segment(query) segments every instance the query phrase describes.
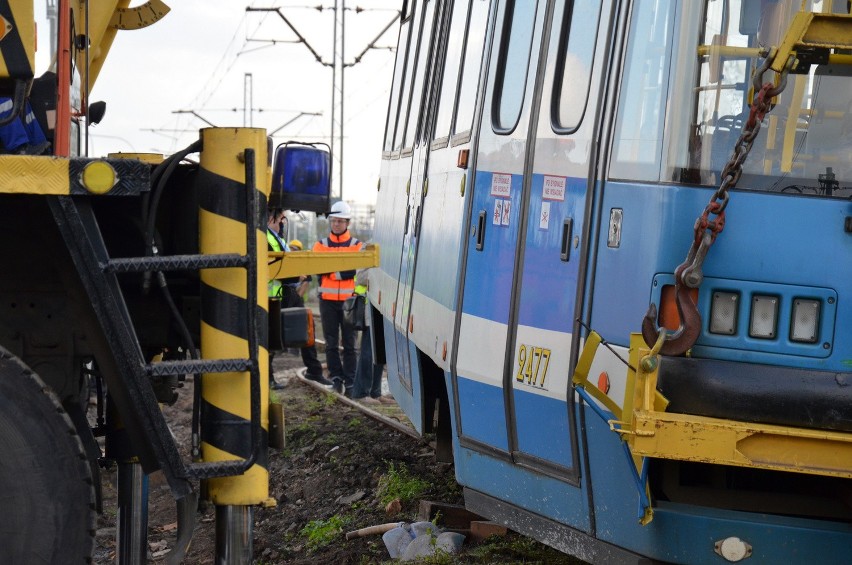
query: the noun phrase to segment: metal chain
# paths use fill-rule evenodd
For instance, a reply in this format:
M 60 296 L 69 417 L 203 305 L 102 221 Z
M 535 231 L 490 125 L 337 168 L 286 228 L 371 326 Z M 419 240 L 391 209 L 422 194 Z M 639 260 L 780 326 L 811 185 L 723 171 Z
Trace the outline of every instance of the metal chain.
M 791 55 L 779 77 L 779 83 L 777 87 L 771 82 L 762 83 L 763 77 L 774 59 L 768 55 L 761 66 L 755 74 L 753 84 L 756 94 L 746 121 L 729 160 L 722 169 L 720 185 L 711 197 L 703 212 L 696 220 L 694 227 L 694 238 L 686 259 L 676 270 L 677 285 L 682 283 L 691 288 L 697 288 L 703 279 L 702 265 L 707 252 L 725 226 L 725 210 L 730 199 L 729 190 L 735 187 L 742 174 L 744 163 L 750 152 L 761 127 L 762 120 L 771 109 L 771 99 L 783 91 L 786 86 L 787 75 L 795 60 Z

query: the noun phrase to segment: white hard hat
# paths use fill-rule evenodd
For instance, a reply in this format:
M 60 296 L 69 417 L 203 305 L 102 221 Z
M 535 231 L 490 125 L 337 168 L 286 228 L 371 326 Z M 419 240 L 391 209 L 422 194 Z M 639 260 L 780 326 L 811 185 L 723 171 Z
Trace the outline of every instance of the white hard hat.
M 337 218 L 347 219 L 347 220 L 351 219 L 351 208 L 345 201 L 339 201 L 334 203 L 328 216 L 330 218 L 334 217 Z

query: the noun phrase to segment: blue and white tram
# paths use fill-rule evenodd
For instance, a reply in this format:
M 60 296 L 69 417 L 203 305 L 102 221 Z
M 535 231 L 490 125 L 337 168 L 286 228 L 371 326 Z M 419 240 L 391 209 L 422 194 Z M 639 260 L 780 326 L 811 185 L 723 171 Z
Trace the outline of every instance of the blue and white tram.
M 592 563 L 637 562 L 647 559 L 685 563 L 847 563 L 852 542 L 852 63 L 850 4 L 845 0 L 492 0 L 410 0 L 405 2 L 383 149 L 375 234 L 382 249 L 380 270 L 370 290 L 377 359 L 386 361 L 392 393 L 419 430 L 436 433 L 442 456 L 452 457 L 468 508 Z M 652 369 L 662 403 L 652 431 L 631 427 L 638 370 L 629 335 L 639 330 L 651 304 L 650 324 L 680 329 L 675 340 L 692 337 L 677 353 L 662 355 Z M 700 282 L 685 290 L 674 274 L 693 244 L 704 240 L 694 227 L 703 210 L 709 210 L 711 240 L 691 260 Z M 793 49 L 765 98 L 765 115 L 750 114 L 763 61 Z M 586 368 L 594 396 L 572 383 L 589 327 L 605 341 Z M 744 125 L 760 129 L 732 187 L 729 164 Z

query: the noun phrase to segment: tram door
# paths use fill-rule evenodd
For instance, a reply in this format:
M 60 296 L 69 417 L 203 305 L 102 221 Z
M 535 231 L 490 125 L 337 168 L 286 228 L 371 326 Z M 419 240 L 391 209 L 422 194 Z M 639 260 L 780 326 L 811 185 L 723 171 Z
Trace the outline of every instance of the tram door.
M 465 274 L 464 298 L 457 369 L 462 436 L 508 452 L 513 461 L 577 483 L 579 472 L 570 372 L 573 321 L 578 317 L 578 276 L 587 201 L 594 185 L 588 179 L 594 148 L 596 108 L 589 100 L 590 83 L 599 82 L 600 69 L 592 66 L 598 35 L 601 0 L 579 0 L 569 3 L 554 3 L 548 15 L 544 1 L 538 2 L 503 2 L 498 10 L 477 157 L 472 212 L 473 216 Z M 548 49 L 543 68 L 538 67 L 543 28 Z
M 402 63 L 404 67 L 401 77 L 399 86 L 394 85 L 393 93 L 399 88 L 398 113 L 391 118 L 395 120 L 388 191 L 381 190 L 380 198 L 393 198 L 391 217 L 388 221 L 394 232 L 386 237 L 392 242 L 401 235 L 403 242 L 399 254 L 382 254 L 382 264 L 397 282 L 389 291 L 389 297 L 382 298 L 390 303 L 389 313 L 394 325 L 385 327 L 385 335 L 391 338 L 386 342 L 387 365 L 389 380 L 397 381 L 410 393 L 412 389 L 412 379 L 407 340 L 407 326 L 400 298 L 405 294 L 404 289 L 412 265 L 408 255 L 414 251 L 411 245 L 413 238 L 413 223 L 411 202 L 412 172 L 414 137 L 418 116 L 419 100 L 419 93 L 422 89 L 422 76 L 417 79 L 426 58 L 419 47 L 421 40 L 421 29 L 424 24 L 425 4 L 434 7 L 435 1 L 414 0 L 408 7 L 407 17 L 401 24 L 401 36 L 406 38 L 399 46 L 403 54 L 398 55 L 397 68 Z
M 424 181 L 426 174 L 429 143 L 428 135 L 431 74 L 433 70 L 435 45 L 434 33 L 436 21 L 441 21 L 439 0 L 425 0 L 422 4 L 422 29 L 413 78 L 410 107 L 405 133 L 404 145 L 411 154 L 412 167 L 407 190 L 406 229 L 403 240 L 400 274 L 396 300 L 395 325 L 399 328 L 397 349 L 398 365 L 406 378 L 403 383 L 409 391 L 413 393 L 411 362 L 411 349 L 408 345 L 408 339 L 413 327 L 410 315 L 415 273 L 415 262 L 424 194 Z
M 594 183 L 589 181 L 590 162 L 593 158 L 598 87 L 588 103 L 602 5 L 600 0 L 576 0 L 568 3 L 556 3 L 551 18 L 545 76 L 539 85 L 537 116 L 529 182 L 520 211 L 527 222 L 523 229 L 515 287 L 513 324 L 517 331 L 510 337 L 511 375 L 510 379 L 515 460 L 576 480 L 579 473 L 571 382 L 571 357 L 574 320 L 580 317 L 578 283 L 587 200 L 592 194 Z
M 467 257 L 464 269 L 464 283 L 455 368 L 459 436 L 463 445 L 508 453 L 514 448 L 508 410 L 511 402 L 511 386 L 507 387 L 510 333 L 515 265 L 518 254 L 522 220 L 521 209 L 530 114 L 533 106 L 531 94 L 534 88 L 546 1 L 510 0 L 499 3 L 495 17 L 485 94 L 479 129 L 479 143 L 476 156 L 470 221 L 471 229 L 467 235 Z

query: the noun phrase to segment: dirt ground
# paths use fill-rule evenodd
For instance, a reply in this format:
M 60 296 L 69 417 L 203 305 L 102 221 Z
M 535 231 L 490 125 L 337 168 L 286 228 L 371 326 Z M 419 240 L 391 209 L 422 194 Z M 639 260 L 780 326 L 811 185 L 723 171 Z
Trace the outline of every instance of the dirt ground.
M 463 505 L 460 487 L 456 484 L 452 465 L 435 462 L 433 449 L 422 439 L 416 439 L 383 425 L 337 399 L 335 394 L 319 391 L 300 380 L 296 370 L 302 367 L 299 355 L 283 354 L 275 358 L 275 378 L 287 386 L 275 393 L 285 407 L 286 449 L 269 451 L 270 495 L 278 502 L 274 508 L 255 508 L 253 552 L 255 564 L 363 564 L 392 562 L 379 534 L 345 541 L 344 532 L 384 523 L 415 521 L 421 499 Z M 577 563 L 563 555 L 511 532 L 508 536 L 478 545 L 466 542 L 461 555 L 434 558 L 428 563 Z M 159 472 L 150 477 L 149 524 L 148 533 L 149 563 L 163 562 L 176 537 L 176 511 L 167 485 Z M 99 518 L 94 563 L 115 563 L 115 490 L 116 474 L 115 469 L 103 471 L 104 512 Z M 194 565 L 214 563 L 214 507 L 202 503 L 197 519 L 197 526 L 184 563 Z M 188 381 L 177 404 L 166 409 L 168 421 L 181 445 L 189 445 L 192 381 Z M 414 494 L 390 515 L 381 497 L 389 498 L 382 486 L 391 482 L 388 477 L 404 478 L 416 486 Z M 405 417 L 394 404 L 378 409 L 406 423 Z

